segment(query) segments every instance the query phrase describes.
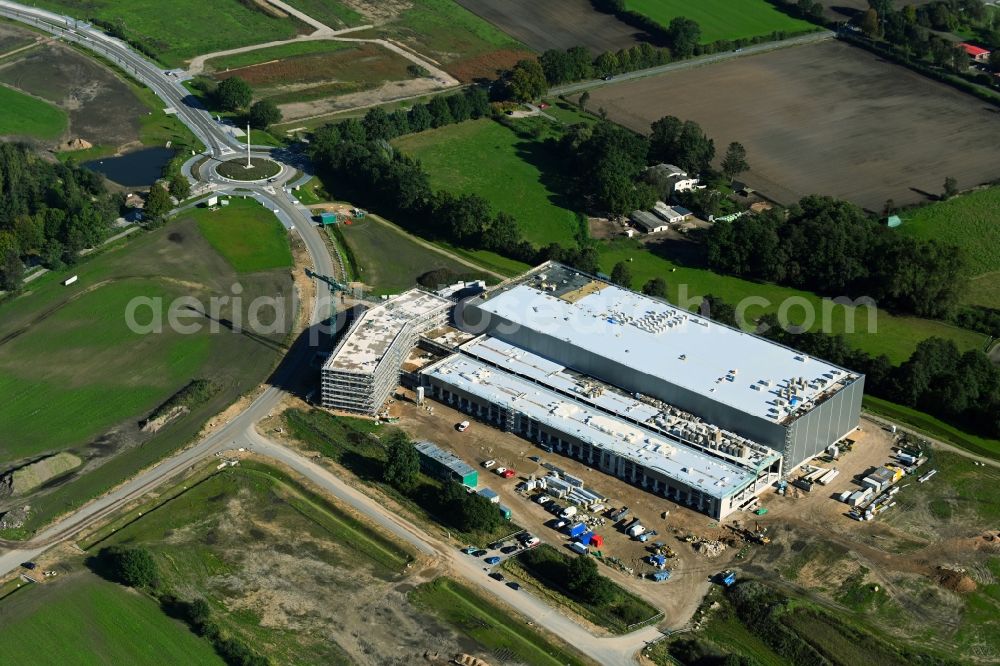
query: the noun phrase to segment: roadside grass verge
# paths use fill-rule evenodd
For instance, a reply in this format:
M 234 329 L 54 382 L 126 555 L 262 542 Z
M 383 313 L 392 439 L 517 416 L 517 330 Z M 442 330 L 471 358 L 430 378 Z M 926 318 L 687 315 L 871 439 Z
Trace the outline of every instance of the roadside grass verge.
M 271 212 L 254 200 L 232 197 L 229 205 L 215 210 L 195 209 L 188 215 L 195 219 L 201 232 L 214 249 L 222 255 L 237 272 L 246 273 L 291 267 L 293 263 L 287 233 L 284 228 Z
M 431 187 L 459 194 L 476 194 L 487 200 L 496 211 L 505 211 L 515 217 L 525 238 L 536 245 L 545 245 L 554 242 L 571 245 L 578 227 L 574 212 L 569 208 L 570 202 L 558 193 L 559 185 L 552 174 L 559 174 L 561 170 L 555 162 L 554 152 L 545 143 L 546 133 L 535 139 L 525 138 L 502 124 L 489 119 L 479 119 L 455 124 L 394 139 L 393 143 L 400 151 L 420 160 L 430 179 Z M 552 125 L 551 121 L 532 119 L 543 131 Z M 519 123 L 518 127 L 529 127 L 527 123 Z
M 874 333 L 868 333 L 869 316 L 868 308 L 840 306 L 809 292 L 767 283 L 754 282 L 731 276 L 721 275 L 706 269 L 684 265 L 663 257 L 636 241 L 622 239 L 600 245 L 600 266 L 609 275 L 616 262 L 625 261 L 633 273 L 632 288 L 639 289 L 650 279 L 660 277 L 667 281 L 669 297 L 672 303 L 690 309 L 697 308 L 703 295 L 710 294 L 734 306 L 751 297 L 766 299 L 767 305 L 754 305 L 746 310 L 746 317 L 751 320 L 764 314 L 777 312 L 783 302 L 793 299 L 811 304 L 815 317 L 811 330 L 822 330 L 829 333 L 842 333 L 852 346 L 874 355 L 884 354 L 896 365 L 908 359 L 919 342 L 933 336 L 953 341 L 961 351 L 984 348 L 987 336 L 939 321 L 914 317 L 892 315 L 878 309 Z M 800 325 L 806 321 L 803 307 L 797 306 L 786 309 L 791 324 Z M 824 302 L 831 314 L 824 322 Z
M 414 489 L 405 495 L 382 481 L 382 470 L 386 460 L 386 450 L 377 437 L 381 427 L 371 421 L 331 415 L 318 410 L 305 411 L 292 409 L 284 412 L 284 422 L 291 437 L 326 456 L 407 509 L 422 522 L 436 524 L 457 540 L 465 543 L 484 545 L 521 530 L 516 524 L 503 520 L 496 530 L 467 532 L 455 527 L 448 518 L 440 501 L 444 486 L 441 481 L 421 473 Z
M 6 86 L 0 84 L 0 135 L 46 139 L 58 138 L 66 129 L 68 124 L 68 116 L 63 110 L 51 104 Z
M 568 590 L 562 581 L 568 574 L 570 564 L 575 557 L 591 557 L 566 554 L 547 544 L 543 544 L 531 550 L 505 560 L 501 568 L 539 590 L 554 603 L 561 605 L 592 622 L 618 634 L 628 633 L 631 626 L 645 622 L 657 616 L 659 611 L 642 599 L 626 590 L 606 577 L 601 577 L 608 591 L 607 599 L 599 603 L 591 602 Z
M 867 394 L 863 400 L 864 408 L 873 413 L 907 425 L 934 438 L 948 442 L 976 454 L 993 458 L 1000 458 L 1000 440 L 980 436 L 963 431 L 932 416 L 912 408 L 896 404 Z
M 166 616 L 152 599 L 88 573 L 82 573 L 36 585 L 26 586 L 0 601 L 0 649 L 7 664 L 137 664 L 150 666 L 167 663 L 202 664 L 224 664 L 210 645 L 196 636 L 183 624 Z
M 644 15 L 666 27 L 675 17 L 682 16 L 696 21 L 701 26 L 701 42 L 706 44 L 721 40 L 733 40 L 768 35 L 775 31 L 796 32 L 815 30 L 816 26 L 778 11 L 774 6 L 763 0 L 700 0 L 696 3 L 679 0 L 625 0 L 626 8 Z
M 580 665 L 588 663 L 569 650 L 556 645 L 476 592 L 453 580 L 442 577 L 418 586 L 409 593 L 409 598 L 416 606 L 431 611 L 465 636 L 474 641 L 491 653 L 507 655 L 503 660 L 542 666 L 549 664 L 553 666 Z

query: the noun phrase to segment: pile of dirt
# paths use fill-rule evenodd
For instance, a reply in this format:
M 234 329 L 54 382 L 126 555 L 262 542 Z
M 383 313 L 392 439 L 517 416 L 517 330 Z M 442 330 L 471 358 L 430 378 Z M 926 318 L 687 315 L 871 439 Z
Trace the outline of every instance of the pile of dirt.
M 720 541 L 704 540 L 695 544 L 695 550 L 706 557 L 713 558 L 719 556 L 726 548 L 726 544 Z
M 93 148 L 93 144 L 84 139 L 78 137 L 67 141 L 59 145 L 57 150 L 62 151 L 73 151 Z
M 0 477 L 0 496 L 11 495 L 15 496 L 25 494 L 54 478 L 79 467 L 83 462 L 80 458 L 67 452 L 62 452 L 15 469 Z
M 963 571 L 958 571 L 941 567 L 939 567 L 937 575 L 938 582 L 945 588 L 957 593 L 966 594 L 973 592 L 977 589 L 977 585 L 975 581 Z
M 14 508 L 0 515 L 0 530 L 15 529 L 22 527 L 29 516 L 30 510 L 30 505 L 26 504 L 19 507 Z
M 452 662 L 461 666 L 490 666 L 488 662 L 474 656 L 462 653 L 455 656 Z

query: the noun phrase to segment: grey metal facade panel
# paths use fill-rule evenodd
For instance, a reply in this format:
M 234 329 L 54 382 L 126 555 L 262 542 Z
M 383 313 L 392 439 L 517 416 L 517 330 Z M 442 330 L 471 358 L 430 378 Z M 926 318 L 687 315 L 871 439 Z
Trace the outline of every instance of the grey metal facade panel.
M 788 443 L 784 451 L 785 469 L 790 470 L 810 458 L 820 454 L 831 444 L 843 438 L 856 428 L 860 421 L 861 400 L 864 392 L 864 375 L 841 391 L 794 422 L 789 429 Z

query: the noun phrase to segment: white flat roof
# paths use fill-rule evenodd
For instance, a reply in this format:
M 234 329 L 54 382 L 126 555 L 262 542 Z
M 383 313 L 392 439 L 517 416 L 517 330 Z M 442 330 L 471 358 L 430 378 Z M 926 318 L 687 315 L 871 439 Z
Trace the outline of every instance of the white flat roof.
M 625 420 L 637 422 L 655 431 L 677 437 L 693 447 L 711 448 L 714 435 L 719 431 L 719 441 L 735 449 L 746 449 L 742 454 L 728 453 L 739 460 L 733 463 L 759 469 L 777 460 L 781 455 L 771 449 L 731 432 L 722 430 L 674 407 L 660 403 L 656 405 L 636 398 L 626 392 L 583 374 L 574 372 L 557 363 L 499 339 L 488 336 L 481 336 L 461 346 L 460 351 L 516 375 L 529 379 L 557 392 L 608 412 Z
M 846 379 L 858 376 L 831 364 L 651 298 L 596 279 L 582 279 L 583 274 L 561 265 L 538 268 L 508 287 L 498 290 L 477 306 L 482 310 L 557 338 L 588 353 L 608 358 L 638 372 L 653 375 L 751 415 L 779 422 L 808 411 L 817 399 L 844 387 Z M 573 277 L 575 284 L 588 283 L 564 293 L 559 288 L 559 276 Z M 550 288 L 543 292 L 543 282 Z
M 411 321 L 420 319 L 439 309 L 451 306 L 452 301 L 418 289 L 412 289 L 364 312 L 351 329 L 325 364 L 324 369 L 363 374 L 372 373 L 395 339 Z
M 529 380 L 492 367 L 475 358 L 459 353 L 427 369 L 424 373 L 458 389 L 504 408 L 516 410 L 556 431 L 562 432 L 677 480 L 712 497 L 724 498 L 742 489 L 756 478 L 755 473 L 704 454 L 693 448 L 669 440 L 663 436 L 566 397 Z

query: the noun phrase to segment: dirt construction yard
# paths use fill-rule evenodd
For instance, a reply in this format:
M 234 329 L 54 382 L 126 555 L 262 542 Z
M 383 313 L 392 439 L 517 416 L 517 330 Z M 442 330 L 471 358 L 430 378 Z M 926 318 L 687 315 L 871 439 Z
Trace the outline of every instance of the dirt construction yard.
M 880 211 L 890 197 L 898 205 L 916 203 L 941 192 L 946 176 L 955 177 L 962 189 L 1000 178 L 1000 163 L 995 159 L 1000 145 L 1000 115 L 981 101 L 843 43 L 832 41 L 785 49 L 596 89 L 591 93 L 590 108 L 605 108 L 613 120 L 647 134 L 651 122 L 668 114 L 697 121 L 714 140 L 719 158 L 731 140 L 745 145 L 752 170 L 741 178 L 764 194 L 786 205 L 812 193 L 845 198 L 872 211 Z

